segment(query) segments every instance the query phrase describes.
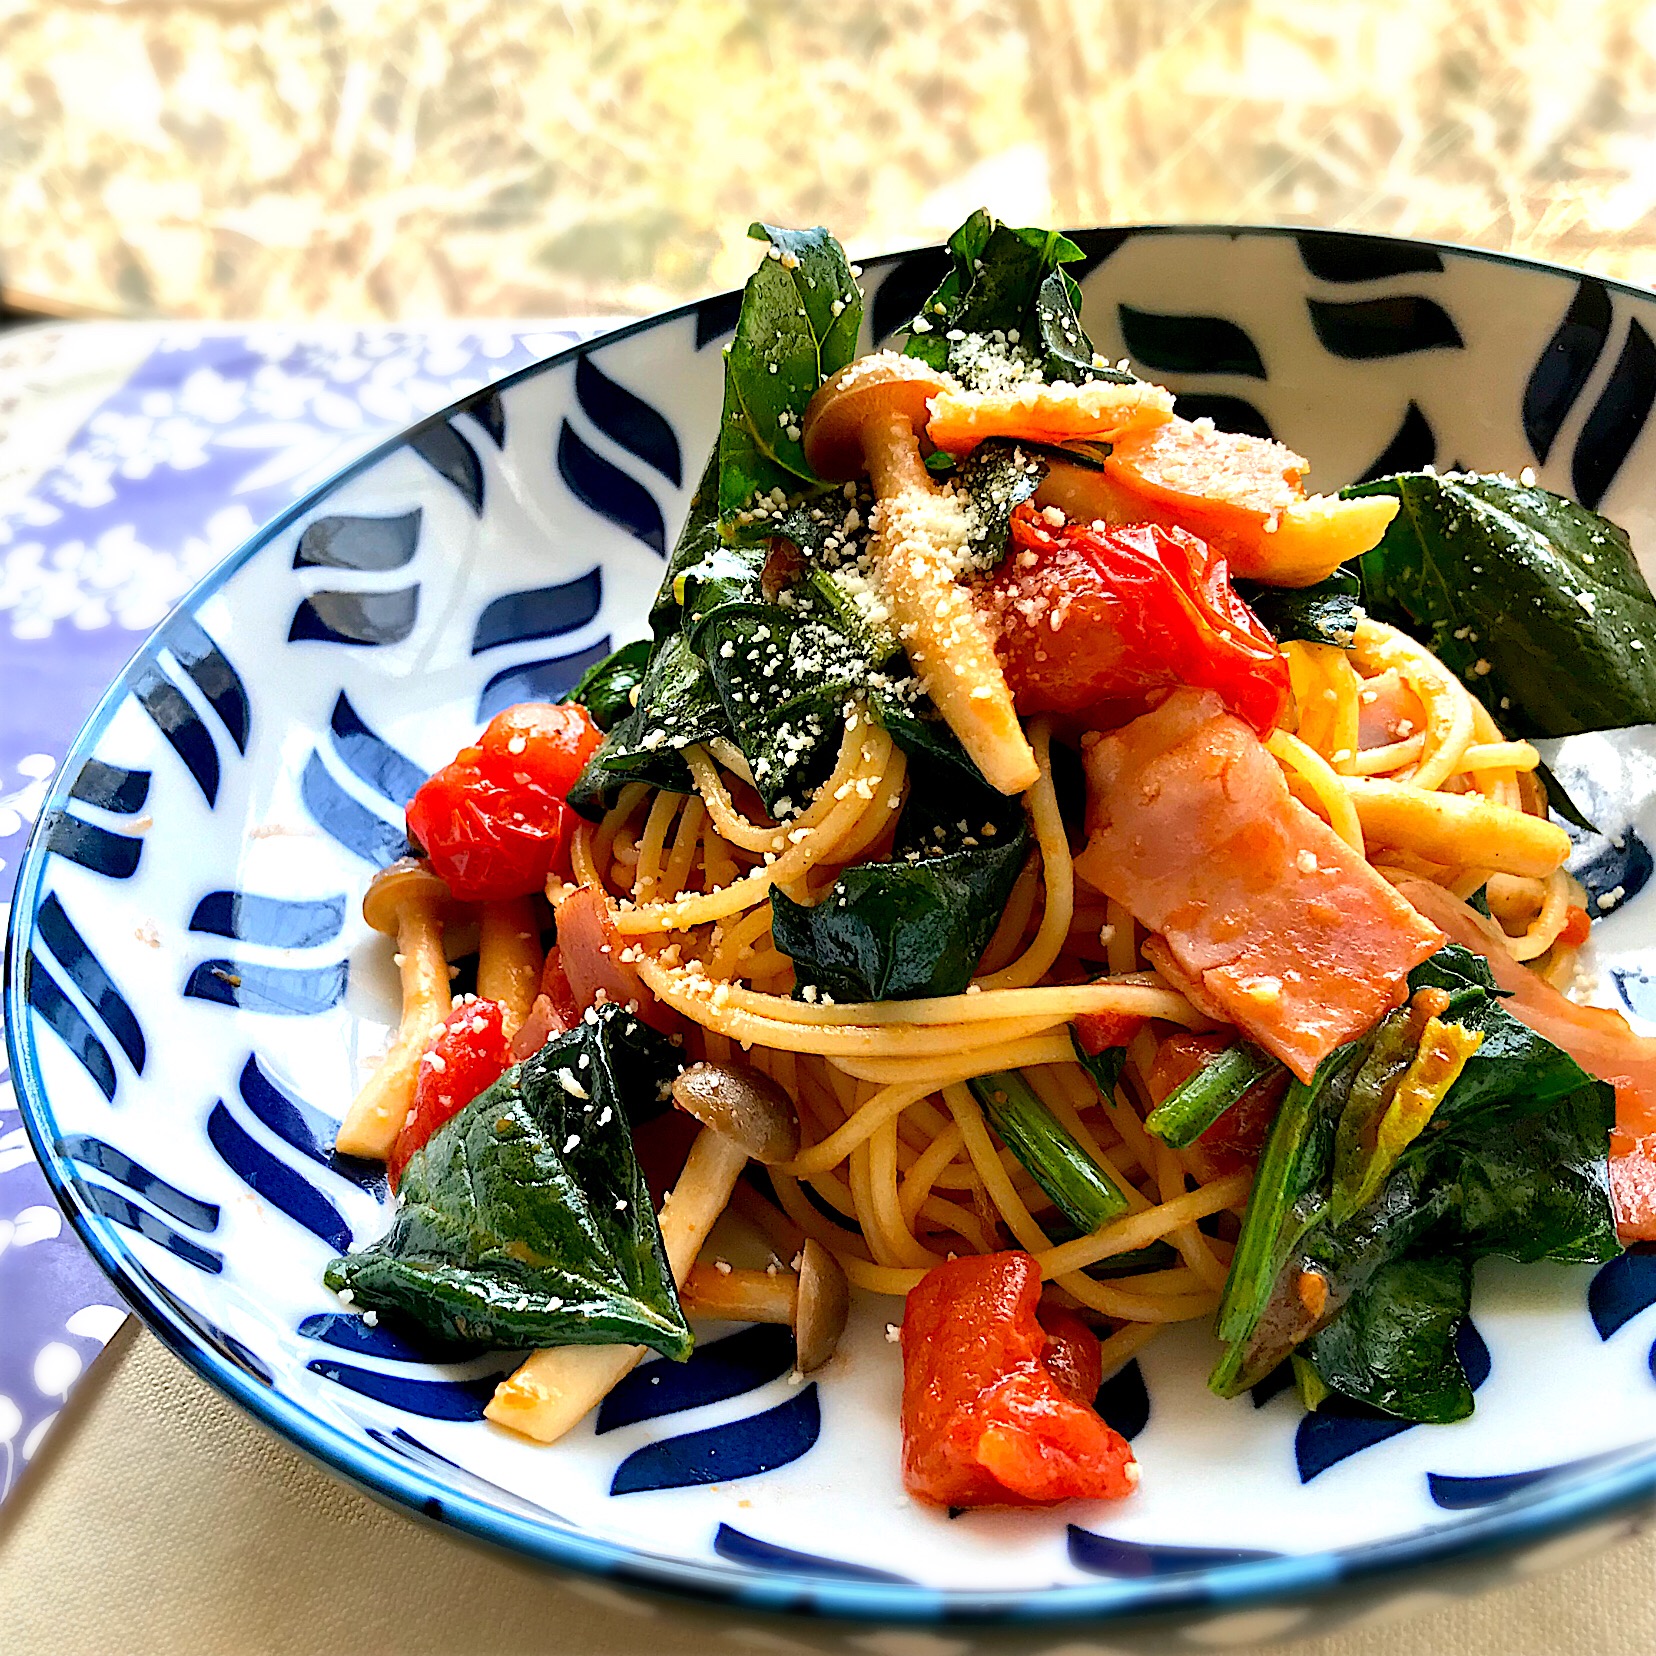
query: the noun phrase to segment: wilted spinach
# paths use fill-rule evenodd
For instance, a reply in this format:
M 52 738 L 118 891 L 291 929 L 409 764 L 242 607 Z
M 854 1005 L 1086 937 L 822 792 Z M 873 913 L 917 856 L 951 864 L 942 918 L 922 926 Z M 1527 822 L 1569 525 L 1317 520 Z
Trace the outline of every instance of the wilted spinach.
M 1342 567 L 1318 583 L 1305 588 L 1285 588 L 1244 580 L 1234 581 L 1234 588 L 1279 642 L 1298 639 L 1348 650 L 1354 647 L 1356 627 L 1363 614 L 1360 598 L 1361 584 L 1356 572 Z
M 664 1088 L 682 1064 L 675 1047 L 617 1006 L 605 1005 L 516 1067 L 438 1130 L 405 1167 L 393 1227 L 378 1242 L 329 1264 L 326 1283 L 366 1309 L 392 1313 L 451 1344 L 512 1349 L 577 1344 L 643 1344 L 678 1360 L 689 1356 L 693 1341 L 678 1301 L 647 1185 L 633 1152 L 629 1123 L 659 1111 Z
M 624 644 L 588 669 L 569 693 L 569 700 L 585 707 L 599 729 L 607 733 L 632 711 L 633 692 L 641 687 L 652 652 L 651 641 L 641 639 Z

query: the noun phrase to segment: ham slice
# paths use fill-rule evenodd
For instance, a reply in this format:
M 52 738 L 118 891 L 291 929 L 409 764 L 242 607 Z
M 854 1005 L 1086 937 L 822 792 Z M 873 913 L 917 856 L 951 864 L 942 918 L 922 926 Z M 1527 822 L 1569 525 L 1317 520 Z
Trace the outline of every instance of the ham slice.
M 1443 944 L 1443 933 L 1420 915 L 1316 816 L 1292 797 L 1275 761 L 1245 722 L 1228 714 L 1214 693 L 1181 688 L 1157 708 L 1112 735 L 1084 740 L 1089 842 L 1075 863 L 1080 876 L 1127 907 L 1139 922 L 1162 936 L 1166 959 L 1226 1018 L 1305 1081 L 1329 1052 L 1365 1031 L 1405 997 L 1407 972 Z
M 1486 958 L 1498 988 L 1508 993 L 1507 1008 L 1537 1033 L 1569 1053 L 1584 1070 L 1615 1087 L 1617 1119 L 1610 1146 L 1610 1183 L 1621 1240 L 1656 1240 L 1656 1039 L 1637 1035 L 1618 1011 L 1576 1004 L 1512 957 L 1497 926 L 1441 887 L 1420 880 L 1399 881 L 1399 892 L 1447 933 L 1451 939 Z

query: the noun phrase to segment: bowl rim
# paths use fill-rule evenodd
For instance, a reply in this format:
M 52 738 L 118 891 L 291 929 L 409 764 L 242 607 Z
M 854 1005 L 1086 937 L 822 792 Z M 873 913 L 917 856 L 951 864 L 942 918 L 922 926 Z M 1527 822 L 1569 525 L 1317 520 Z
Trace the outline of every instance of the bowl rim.
M 48 857 L 43 829 L 64 806 L 74 777 L 176 620 L 194 611 L 274 540 L 341 488 L 423 433 L 471 410 L 482 398 L 575 363 L 591 352 L 718 307 L 733 307 L 740 288 L 690 301 L 604 331 L 504 375 L 389 436 L 292 502 L 204 575 L 143 640 L 101 696 L 68 747 L 28 838 L 11 903 L 4 953 L 4 1018 L 8 1056 L 21 1119 L 49 1187 L 82 1243 L 138 1316 L 167 1347 L 222 1395 L 307 1456 L 366 1492 L 500 1548 L 559 1568 L 746 1611 L 808 1615 L 861 1624 L 1025 1627 L 1157 1616 L 1189 1620 L 1328 1593 L 1340 1585 L 1388 1580 L 1403 1573 L 1491 1557 L 1623 1514 L 1656 1499 L 1656 1444 L 1611 1452 L 1619 1462 L 1517 1494 L 1485 1512 L 1373 1543 L 1206 1566 L 1161 1576 L 1104 1578 L 1077 1584 L 975 1591 L 820 1577 L 765 1576 L 640 1550 L 633 1546 L 558 1529 L 441 1482 L 402 1457 L 352 1437 L 239 1367 L 167 1305 L 126 1243 L 111 1241 L 76 1197 L 78 1180 L 57 1152 L 58 1125 L 41 1076 L 20 964 L 34 928 Z M 1280 238 L 1305 236 L 1415 248 L 1572 280 L 1600 282 L 1607 291 L 1656 306 L 1656 293 L 1629 282 L 1536 258 L 1432 239 L 1281 223 L 1170 222 L 1082 227 L 1071 236 Z M 943 248 L 937 242 L 865 257 L 862 269 L 884 268 Z

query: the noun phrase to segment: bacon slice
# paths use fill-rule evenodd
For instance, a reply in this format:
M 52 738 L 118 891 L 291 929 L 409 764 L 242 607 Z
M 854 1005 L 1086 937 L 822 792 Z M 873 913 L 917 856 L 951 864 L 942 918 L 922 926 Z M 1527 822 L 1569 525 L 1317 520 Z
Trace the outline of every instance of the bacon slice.
M 1609 1173 L 1618 1230 L 1623 1241 L 1656 1240 L 1656 1038 L 1637 1035 L 1618 1011 L 1575 1003 L 1512 957 L 1497 926 L 1442 888 L 1420 880 L 1399 881 L 1399 891 L 1455 941 L 1487 959 L 1497 986 L 1511 997 L 1504 1004 L 1518 1018 L 1573 1057 L 1590 1074 L 1615 1086 L 1617 1123 L 1611 1135 Z
M 1306 1081 L 1332 1049 L 1361 1033 L 1405 997 L 1407 972 L 1441 945 L 1444 937 L 1289 791 L 1278 766 L 1248 726 L 1225 711 L 1214 693 L 1181 688 L 1157 708 L 1114 734 L 1086 741 L 1089 843 L 1075 863 L 1080 876 L 1125 905 L 1140 923 L 1161 934 L 1169 960 L 1232 1022 Z

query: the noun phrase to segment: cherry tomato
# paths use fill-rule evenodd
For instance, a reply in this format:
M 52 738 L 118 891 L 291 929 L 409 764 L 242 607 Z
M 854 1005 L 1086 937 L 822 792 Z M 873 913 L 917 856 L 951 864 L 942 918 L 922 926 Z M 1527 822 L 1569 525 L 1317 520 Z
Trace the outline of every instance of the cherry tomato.
M 1571 906 L 1568 910 L 1565 924 L 1558 935 L 1557 942 L 1564 947 L 1578 948 L 1587 941 L 1590 934 L 1591 922 L 1587 911 L 1579 906 Z
M 1146 523 L 1111 529 L 1073 523 L 1054 526 L 1026 504 L 1012 514 L 1011 551 L 985 588 L 985 600 L 999 627 L 1001 660 L 1019 712 L 1085 715 L 1093 725 L 1122 725 L 1146 710 L 1154 693 L 1180 684 L 1217 691 L 1229 709 L 1264 734 L 1274 727 L 1290 696 L 1288 665 L 1269 632 L 1231 588 L 1226 562 L 1193 534 Z
M 386 1162 L 391 1188 L 396 1189 L 407 1163 L 436 1130 L 500 1078 L 513 1060 L 504 1032 L 502 1005 L 494 1001 L 465 997 L 456 1004 L 430 1040 L 418 1068 L 413 1105 Z
M 574 704 L 528 704 L 508 708 L 493 719 L 476 745 L 463 750 L 420 788 L 407 808 L 408 831 L 459 901 L 482 901 L 527 895 L 540 890 L 563 855 L 568 823 L 564 798 L 602 736 L 584 708 Z
M 1132 1492 L 1138 1482 L 1138 1466 L 1127 1442 L 1075 1394 L 1088 1383 L 1084 1353 L 1071 1328 L 1051 1337 L 1036 1316 L 1041 1290 L 1039 1266 L 1026 1252 L 961 1257 L 931 1269 L 907 1297 L 901 1336 L 904 1372 L 902 1415 L 904 1484 L 920 1500 L 945 1507 L 1046 1504 L 1073 1498 L 1118 1498 Z M 1055 1344 L 1063 1346 L 1062 1381 L 1046 1361 Z

